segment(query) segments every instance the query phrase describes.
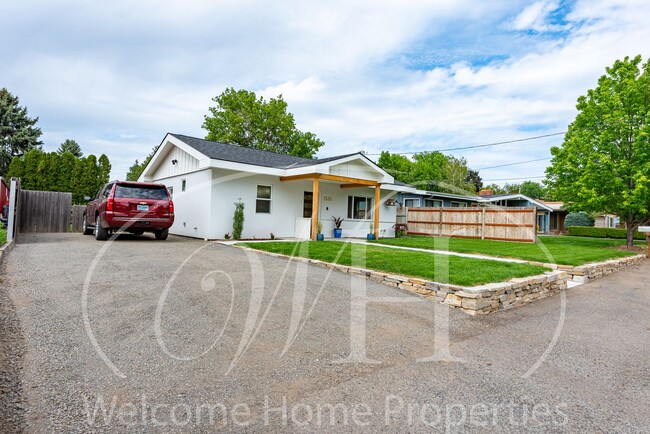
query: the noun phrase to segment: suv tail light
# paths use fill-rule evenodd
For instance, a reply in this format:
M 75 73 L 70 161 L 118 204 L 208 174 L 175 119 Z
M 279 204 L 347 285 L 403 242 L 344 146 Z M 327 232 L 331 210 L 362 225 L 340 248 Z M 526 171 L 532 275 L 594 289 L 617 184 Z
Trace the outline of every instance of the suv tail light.
M 106 211 L 113 211 L 114 209 L 114 199 L 113 197 L 109 197 L 107 200 L 106 207 Z
M 170 200 L 169 203 L 169 213 L 174 213 L 174 204 L 172 200 Z

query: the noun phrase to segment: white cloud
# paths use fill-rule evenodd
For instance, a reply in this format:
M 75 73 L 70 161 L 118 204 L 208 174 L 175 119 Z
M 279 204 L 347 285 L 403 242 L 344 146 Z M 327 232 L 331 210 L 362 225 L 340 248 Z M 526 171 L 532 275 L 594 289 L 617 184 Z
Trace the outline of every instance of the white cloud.
M 107 153 L 114 165 L 113 177 L 123 177 L 131 161 L 145 156 L 169 130 L 202 137 L 201 125 L 213 97 L 228 87 L 251 89 L 268 98 L 282 93 L 300 128 L 314 132 L 328 144 L 320 151 L 323 156 L 363 149 L 370 152 L 427 150 L 484 143 L 564 130 L 575 114 L 575 99 L 595 84 L 605 67 L 626 55 L 647 54 L 649 11 L 641 1 L 578 0 L 564 19 L 568 24 L 559 36 L 548 30 L 559 30 L 550 17 L 561 5 L 556 1 L 539 1 L 522 5 L 520 0 L 398 3 L 391 0 L 350 2 L 273 2 L 251 1 L 134 2 L 119 0 L 98 8 L 94 3 L 56 0 L 31 7 L 17 1 L 5 7 L 10 19 L 2 30 L 7 39 L 0 49 L 3 82 L 40 121 L 47 147 L 54 150 L 65 137 L 79 140 L 86 153 Z M 550 145 L 560 143 L 562 137 L 458 153 L 467 156 L 472 166 L 479 167 L 545 157 Z M 483 177 L 498 178 L 539 175 L 543 173 L 543 163 L 491 170 Z M 486 54 L 488 59 L 477 63 L 471 59 L 448 65 L 448 52 Z M 432 62 L 409 69 L 409 55 Z
M 543 32 L 551 30 L 560 30 L 561 26 L 548 23 L 547 21 L 549 14 L 557 9 L 560 4 L 558 0 L 539 0 L 528 6 L 512 21 L 512 28 L 516 30 L 533 30 L 539 32 Z

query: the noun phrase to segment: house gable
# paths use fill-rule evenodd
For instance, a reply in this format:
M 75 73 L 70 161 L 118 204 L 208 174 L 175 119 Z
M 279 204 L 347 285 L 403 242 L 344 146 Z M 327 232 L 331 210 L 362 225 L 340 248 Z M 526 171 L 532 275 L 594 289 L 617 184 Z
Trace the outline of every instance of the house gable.
M 195 171 L 199 169 L 199 160 L 183 150 L 176 146 L 171 146 L 161 158 L 157 167 L 153 173 L 152 177 L 154 180 L 167 178 Z
M 206 156 L 176 138 L 170 134 L 167 134 L 159 146 L 156 152 L 142 172 L 137 181 L 150 182 L 154 180 L 182 174 L 197 170 L 202 167 L 201 160 L 209 160 Z M 176 160 L 176 164 L 172 164 L 172 160 Z

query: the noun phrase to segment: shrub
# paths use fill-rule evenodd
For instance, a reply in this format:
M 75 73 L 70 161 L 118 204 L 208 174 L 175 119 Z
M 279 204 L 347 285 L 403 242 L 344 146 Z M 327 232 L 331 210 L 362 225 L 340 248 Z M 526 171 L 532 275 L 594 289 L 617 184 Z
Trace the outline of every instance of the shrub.
M 564 225 L 566 229 L 571 226 L 575 226 L 594 227 L 594 219 L 589 216 L 585 211 L 581 211 L 579 212 L 571 212 L 567 214 Z
M 239 199 L 235 204 L 235 210 L 233 218 L 233 238 L 236 240 L 240 240 L 243 229 L 244 221 L 244 203 Z
M 568 226 L 568 235 L 573 236 L 581 236 L 588 237 L 605 238 L 626 239 L 627 233 L 627 229 L 607 228 L 602 228 L 579 226 Z M 645 234 L 635 231 L 634 234 L 634 239 L 641 240 L 645 240 Z

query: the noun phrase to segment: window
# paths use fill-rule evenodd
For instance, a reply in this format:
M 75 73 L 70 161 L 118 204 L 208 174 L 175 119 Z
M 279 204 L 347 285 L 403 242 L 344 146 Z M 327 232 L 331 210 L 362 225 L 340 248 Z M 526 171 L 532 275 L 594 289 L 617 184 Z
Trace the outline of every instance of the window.
M 272 190 L 271 186 L 261 185 L 257 185 L 256 206 L 256 213 L 271 213 L 271 194 Z
M 105 188 L 103 195 L 103 197 L 108 198 L 110 194 L 114 184 L 108 184 Z
M 181 191 L 184 192 L 186 191 L 186 179 L 182 179 L 181 184 Z
M 167 188 L 169 192 L 170 198 L 173 198 L 173 186 L 168 186 Z
M 168 200 L 167 189 L 163 186 L 155 186 L 125 185 L 118 184 L 116 187 L 114 196 L 117 198 L 130 198 L 141 199 L 164 200 Z
M 440 200 L 428 199 L 424 199 L 425 208 L 426 207 L 441 207 L 443 206 L 443 202 Z
M 412 199 L 405 199 L 404 203 L 406 208 L 420 207 L 420 199 L 418 198 L 414 198 L 416 199 L 410 198 Z
M 348 196 L 348 219 L 357 219 L 361 220 L 366 219 L 372 219 L 373 203 L 373 199 L 369 197 Z
M 452 201 L 451 203 L 451 207 L 457 207 L 462 208 L 467 207 L 467 203 L 461 202 L 456 202 Z

